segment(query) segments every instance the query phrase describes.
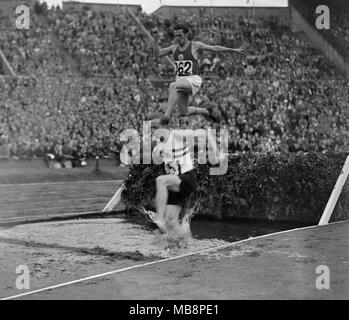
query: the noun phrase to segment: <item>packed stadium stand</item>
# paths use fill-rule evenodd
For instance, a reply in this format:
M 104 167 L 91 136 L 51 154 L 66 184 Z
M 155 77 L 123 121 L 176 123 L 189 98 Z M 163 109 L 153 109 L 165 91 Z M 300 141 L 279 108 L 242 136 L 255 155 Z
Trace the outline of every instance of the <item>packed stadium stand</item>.
M 159 113 L 168 93 L 166 86 L 152 86 L 152 80 L 158 78 L 170 81 L 172 68 L 162 60 L 153 58 L 151 43 L 139 30 L 136 23 L 124 12 L 112 12 L 94 11 L 84 7 L 78 11 L 63 11 L 58 8 L 49 9 L 36 3 L 32 5 L 30 30 L 17 30 L 13 28 L 12 17 L 4 15 L 0 16 L 0 48 L 19 77 L 0 77 L 0 148 L 3 158 L 27 159 L 54 154 L 56 159 L 94 157 L 117 157 L 121 149 L 120 134 L 126 127 L 141 130 L 143 120 L 154 114 Z M 223 15 L 198 17 L 184 14 L 171 20 L 138 12 L 138 18 L 149 31 L 157 29 L 163 46 L 172 42 L 173 26 L 176 21 L 183 21 L 191 26 L 191 38 L 209 43 L 244 48 L 247 54 L 239 56 L 228 54 L 206 54 L 201 57 L 201 73 L 205 79 L 202 89 L 193 101 L 194 105 L 213 104 L 217 116 L 221 118 L 220 127 L 229 129 L 230 138 L 229 147 L 231 152 L 264 152 L 275 151 L 286 152 L 331 150 L 336 151 L 349 151 L 349 99 L 348 80 L 325 56 L 299 33 L 281 23 L 277 17 L 262 17 Z M 173 118 L 176 125 L 204 128 L 211 125 L 204 117 Z M 347 19 L 332 22 L 342 26 L 333 32 L 336 37 L 346 40 L 348 36 Z
M 338 50 L 344 55 L 348 58 L 349 56 L 349 9 L 348 2 L 344 0 L 336 0 L 335 2 L 328 0 L 323 0 L 320 5 L 326 5 L 329 9 L 330 20 L 329 29 L 324 28 L 324 29 L 319 30 L 320 34 L 326 37 L 326 39 L 335 45 Z M 319 1 L 313 0 L 292 0 L 292 5 L 296 7 L 303 16 L 307 19 L 309 23 L 314 24 L 318 16 L 315 12 L 319 4 Z M 334 2 L 336 4 L 337 5 L 333 6 Z

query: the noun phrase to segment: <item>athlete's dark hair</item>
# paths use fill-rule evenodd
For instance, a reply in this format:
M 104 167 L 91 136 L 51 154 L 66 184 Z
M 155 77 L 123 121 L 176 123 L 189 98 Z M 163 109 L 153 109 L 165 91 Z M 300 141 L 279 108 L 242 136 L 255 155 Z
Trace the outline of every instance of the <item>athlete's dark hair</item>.
M 189 33 L 189 29 L 188 25 L 187 25 L 183 23 L 178 23 L 174 26 L 173 30 L 183 30 L 184 35 L 185 34 L 188 34 Z

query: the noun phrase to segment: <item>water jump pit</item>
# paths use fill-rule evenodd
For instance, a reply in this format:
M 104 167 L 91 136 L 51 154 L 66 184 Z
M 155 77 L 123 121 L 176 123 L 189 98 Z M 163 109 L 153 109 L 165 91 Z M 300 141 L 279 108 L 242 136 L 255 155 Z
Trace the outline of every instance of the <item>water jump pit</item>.
M 148 225 L 136 224 L 122 218 L 107 218 L 25 224 L 0 229 L 1 274 L 0 279 L 0 298 L 11 297 L 25 299 L 268 299 L 349 299 L 348 269 L 349 255 L 347 251 L 349 222 L 335 223 L 320 227 L 316 226 L 281 232 L 231 243 L 220 239 L 190 239 L 183 246 L 171 248 L 162 234 Z M 331 271 L 331 288 L 327 290 L 318 290 L 315 285 L 316 275 L 315 270 L 318 265 L 328 265 Z M 27 266 L 30 272 L 30 290 L 17 290 L 16 283 L 18 266 Z

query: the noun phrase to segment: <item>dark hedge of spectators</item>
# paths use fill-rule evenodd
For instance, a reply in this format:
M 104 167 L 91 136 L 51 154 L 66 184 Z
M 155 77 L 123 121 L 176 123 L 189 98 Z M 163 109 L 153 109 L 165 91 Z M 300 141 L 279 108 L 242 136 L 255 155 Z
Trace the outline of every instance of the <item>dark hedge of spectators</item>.
M 90 12 L 86 10 L 79 13 L 64 14 L 58 10 L 49 10 L 46 16 L 33 16 L 35 28 L 28 31 L 12 31 L 5 35 L 1 33 L 1 48 L 17 72 L 31 76 L 14 79 L 0 78 L 0 151 L 5 148 L 13 159 L 41 157 L 50 152 L 57 157 L 118 157 L 122 146 L 120 135 L 124 129 L 135 129 L 142 133 L 142 121 L 159 112 L 168 95 L 167 89 L 152 86 L 150 79 L 170 71 L 161 60 L 155 60 L 147 40 L 138 30 L 132 21 L 120 14 Z M 348 109 L 349 97 L 348 84 L 319 52 L 297 38 L 286 28 L 280 26 L 275 18 L 261 19 L 235 18 L 231 16 L 217 17 L 212 21 L 207 17 L 183 16 L 184 20 L 192 26 L 193 38 L 207 42 L 236 47 L 243 45 L 248 55 L 218 55 L 206 54 L 201 57 L 203 75 L 208 77 L 203 83 L 203 87 L 192 103 L 198 106 L 213 105 L 216 114 L 222 118 L 219 127 L 229 129 L 230 139 L 230 151 L 235 152 L 254 151 L 258 152 L 275 151 L 320 151 L 325 150 L 348 151 L 349 131 L 349 118 Z M 141 19 L 148 30 L 157 28 L 164 46 L 171 42 L 173 22 L 142 14 Z M 46 30 L 56 32 L 72 56 L 77 59 L 82 74 L 91 76 L 87 77 L 72 73 Z M 173 117 L 174 125 L 201 128 L 212 126 L 203 116 L 178 119 L 176 111 Z M 2 17 L 3 29 L 9 21 Z

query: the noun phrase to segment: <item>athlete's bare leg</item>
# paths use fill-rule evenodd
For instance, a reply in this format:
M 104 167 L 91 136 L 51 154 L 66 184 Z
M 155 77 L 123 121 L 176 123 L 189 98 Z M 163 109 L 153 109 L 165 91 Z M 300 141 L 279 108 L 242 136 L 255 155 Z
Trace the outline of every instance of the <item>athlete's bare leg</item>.
M 176 82 L 172 82 L 169 87 L 169 95 L 167 108 L 165 114 L 165 116 L 170 117 L 177 102 L 177 84 Z
M 188 105 L 190 94 L 191 93 L 187 93 L 184 91 L 178 91 L 177 94 L 177 103 L 179 110 L 180 114 L 183 116 L 189 115 L 188 114 Z
M 177 92 L 177 102 L 181 116 L 202 115 L 206 116 L 210 116 L 211 112 L 207 108 L 188 106 L 189 100 L 190 95 L 192 95 L 192 86 L 190 82 L 186 79 L 181 79 L 174 83 L 175 84 Z M 170 117 L 171 113 L 167 113 L 166 111 L 166 116 Z M 172 112 L 173 108 L 171 111 Z
M 181 206 L 175 205 L 167 205 L 166 210 L 165 220 L 165 224 L 167 239 L 171 241 L 172 240 L 178 240 L 179 236 L 180 236 L 179 231 L 179 215 L 182 208 Z
M 168 198 L 168 192 L 170 191 L 179 192 L 179 186 L 181 182 L 180 178 L 178 176 L 174 175 L 160 175 L 156 180 L 156 190 L 157 190 L 155 199 L 156 207 L 157 212 L 161 221 L 165 221 L 165 215 Z
M 209 115 L 210 114 L 208 110 L 206 108 L 202 108 L 198 107 L 188 106 L 189 99 L 189 95 L 183 92 L 178 92 L 177 95 L 177 102 L 181 116 L 187 116 L 199 114 L 205 115 Z
M 183 78 L 171 83 L 169 87 L 169 96 L 167 109 L 164 116 L 160 119 L 156 119 L 152 120 L 152 124 L 157 125 L 161 124 L 164 120 L 166 125 L 169 121 L 172 113 L 176 104 L 177 104 L 180 112 L 181 116 L 187 116 L 196 115 L 200 114 L 206 116 L 210 116 L 211 112 L 206 108 L 188 106 L 189 98 L 192 93 L 192 86 L 190 82 L 186 79 Z
M 176 104 L 177 104 L 178 95 L 177 90 L 177 84 L 176 82 L 172 82 L 169 86 L 169 96 L 168 100 L 167 107 L 165 114 L 163 117 L 169 120 Z M 163 119 L 158 118 L 151 120 L 151 122 L 154 125 L 160 125 Z

